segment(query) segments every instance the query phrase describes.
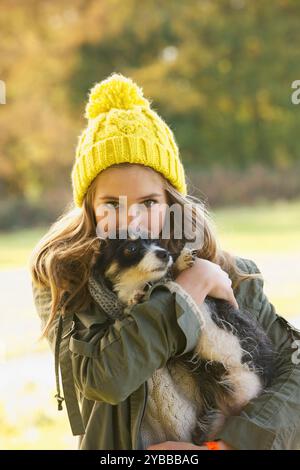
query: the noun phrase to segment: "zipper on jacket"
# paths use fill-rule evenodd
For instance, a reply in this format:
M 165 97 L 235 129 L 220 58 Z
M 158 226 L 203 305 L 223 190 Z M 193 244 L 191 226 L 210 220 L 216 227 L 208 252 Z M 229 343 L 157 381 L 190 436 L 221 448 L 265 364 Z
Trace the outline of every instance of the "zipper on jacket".
M 145 391 L 146 389 L 144 404 L 143 409 L 140 420 L 139 419 L 138 429 L 136 434 L 135 449 L 136 451 L 137 449 L 137 445 L 140 433 L 141 425 L 145 413 L 146 403 L 147 405 L 148 391 L 148 385 L 146 380 L 145 385 Z

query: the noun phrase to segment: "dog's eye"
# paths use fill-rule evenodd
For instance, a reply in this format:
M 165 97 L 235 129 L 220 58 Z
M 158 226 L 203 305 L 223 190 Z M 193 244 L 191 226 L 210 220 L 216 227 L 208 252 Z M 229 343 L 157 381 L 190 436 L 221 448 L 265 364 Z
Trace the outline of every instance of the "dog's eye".
M 125 255 L 129 255 L 133 254 L 136 250 L 136 247 L 133 243 L 132 245 L 128 245 L 125 249 L 124 251 Z

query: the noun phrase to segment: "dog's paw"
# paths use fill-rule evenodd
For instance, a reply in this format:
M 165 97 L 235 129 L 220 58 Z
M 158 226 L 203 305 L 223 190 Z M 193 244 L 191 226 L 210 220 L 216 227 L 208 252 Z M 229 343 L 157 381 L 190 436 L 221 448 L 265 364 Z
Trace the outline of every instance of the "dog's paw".
M 180 254 L 175 262 L 175 267 L 178 272 L 182 271 L 190 267 L 194 264 L 196 258 L 195 254 L 191 250 L 187 248 L 183 248 Z
M 145 295 L 145 291 L 141 290 L 135 290 L 130 297 L 128 301 L 128 305 L 131 306 L 136 304 L 142 301 Z

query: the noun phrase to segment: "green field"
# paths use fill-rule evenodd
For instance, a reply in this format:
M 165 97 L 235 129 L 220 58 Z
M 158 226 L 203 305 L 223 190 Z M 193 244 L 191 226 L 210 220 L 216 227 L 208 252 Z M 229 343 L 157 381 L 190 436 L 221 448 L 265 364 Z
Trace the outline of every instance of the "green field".
M 212 212 L 213 219 L 215 222 L 223 247 L 236 251 L 267 253 L 291 253 L 300 250 L 300 201 L 287 202 L 285 201 L 279 201 L 271 204 L 265 204 L 253 206 L 221 209 Z

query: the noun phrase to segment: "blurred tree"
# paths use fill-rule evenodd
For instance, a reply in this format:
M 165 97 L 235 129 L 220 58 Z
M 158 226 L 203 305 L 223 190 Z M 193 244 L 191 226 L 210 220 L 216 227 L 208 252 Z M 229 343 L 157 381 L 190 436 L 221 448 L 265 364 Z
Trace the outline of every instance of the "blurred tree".
M 187 0 L 183 1 L 149 0 L 142 2 L 135 0 L 63 0 L 27 0 L 0 0 L 1 13 L 0 20 L 0 79 L 6 81 L 6 104 L 0 106 L 0 199 L 12 197 L 23 198 L 30 203 L 38 203 L 46 193 L 56 200 L 65 200 L 72 194 L 69 177 L 78 135 L 85 124 L 83 112 L 90 86 L 116 71 L 131 76 L 143 88 L 144 92 L 153 102 L 153 108 L 163 116 L 173 130 L 179 145 L 182 158 L 187 168 L 208 169 L 217 165 L 245 169 L 258 162 L 280 170 L 292 167 L 299 158 L 299 143 L 296 132 L 300 117 L 299 107 L 291 104 L 291 83 L 298 78 L 299 50 L 299 25 L 300 3 L 296 0 L 276 0 L 264 2 L 257 0 Z

